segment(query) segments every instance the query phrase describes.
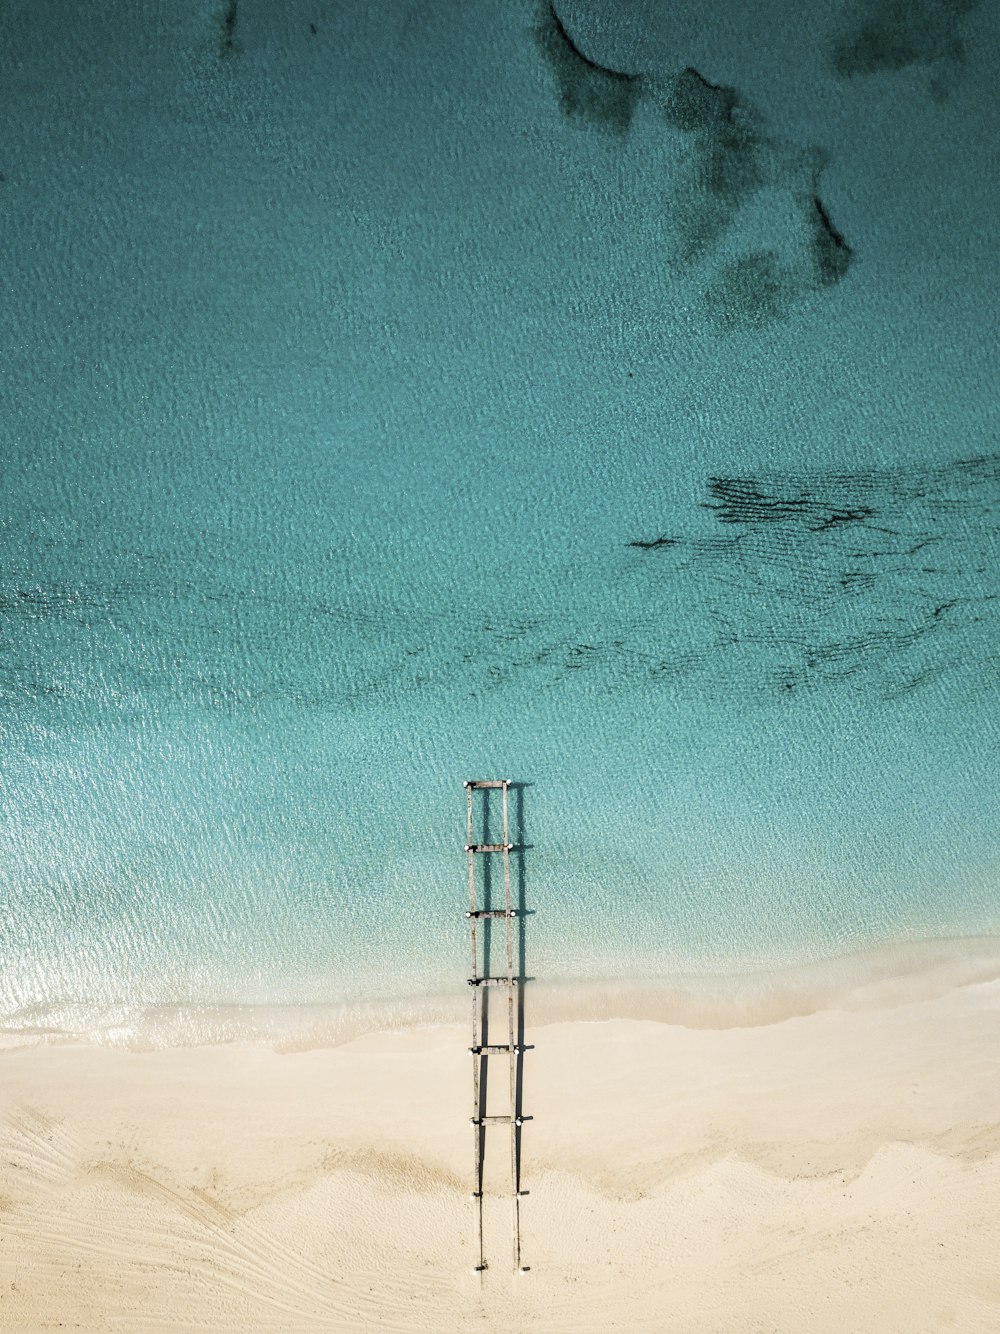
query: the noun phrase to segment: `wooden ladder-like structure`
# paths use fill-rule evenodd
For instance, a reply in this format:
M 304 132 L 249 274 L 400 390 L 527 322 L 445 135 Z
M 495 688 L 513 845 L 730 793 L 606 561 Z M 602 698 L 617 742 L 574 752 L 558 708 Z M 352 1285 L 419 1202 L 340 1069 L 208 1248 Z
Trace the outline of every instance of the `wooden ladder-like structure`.
M 522 1048 L 517 1045 L 516 998 L 521 976 L 515 974 L 513 919 L 517 910 L 512 905 L 510 863 L 511 851 L 508 796 L 511 780 L 469 780 L 464 783 L 467 795 L 467 838 L 465 849 L 468 859 L 469 907 L 466 916 L 470 924 L 471 944 L 472 1033 L 473 1084 L 474 1180 L 473 1198 L 476 1205 L 478 1252 L 477 1271 L 486 1270 L 483 1235 L 483 1188 L 486 1127 L 492 1124 L 509 1124 L 510 1140 L 513 1270 L 522 1270 L 520 1249 L 519 1129 L 523 1120 L 518 1109 L 518 1058 Z M 502 803 L 502 840 L 494 843 L 477 842 L 474 833 L 474 792 L 483 789 L 499 789 Z M 476 861 L 482 855 L 499 855 L 502 859 L 504 908 L 478 907 Z M 509 1113 L 502 1115 L 486 1115 L 485 1096 L 489 1056 L 506 1054 L 509 1058 Z M 504 919 L 506 939 L 506 975 L 489 976 L 488 928 L 484 932 L 482 972 L 476 925 L 485 919 Z M 484 1035 L 488 1034 L 487 988 L 505 988 L 507 997 L 507 1040 L 505 1044 L 484 1043 Z

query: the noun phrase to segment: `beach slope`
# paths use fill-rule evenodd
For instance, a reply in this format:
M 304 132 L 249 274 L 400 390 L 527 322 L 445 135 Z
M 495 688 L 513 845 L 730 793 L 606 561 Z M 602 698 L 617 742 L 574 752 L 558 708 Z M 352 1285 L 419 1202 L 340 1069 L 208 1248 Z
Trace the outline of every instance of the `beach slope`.
M 488 1272 L 475 1275 L 467 1032 L 450 1025 L 369 1034 L 330 1049 L 290 1052 L 249 1044 L 138 1052 L 81 1044 L 19 1045 L 3 1052 L 0 1176 L 0 1328 L 12 1330 L 471 1330 L 830 1331 L 994 1331 L 1000 1327 L 1000 1080 L 1000 983 L 986 981 L 866 1008 L 829 1008 L 755 1027 L 693 1028 L 634 1018 L 539 1025 L 525 1063 L 523 1258 L 530 1272 L 513 1275 L 504 1130 L 490 1131 L 485 1209 Z

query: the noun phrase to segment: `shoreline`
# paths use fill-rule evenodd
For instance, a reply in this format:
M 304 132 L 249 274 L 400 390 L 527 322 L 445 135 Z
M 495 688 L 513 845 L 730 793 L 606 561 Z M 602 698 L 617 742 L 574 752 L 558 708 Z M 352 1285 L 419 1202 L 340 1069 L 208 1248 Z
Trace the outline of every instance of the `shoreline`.
M 804 963 L 777 963 L 733 972 L 681 971 L 669 977 L 606 978 L 588 981 L 529 979 L 525 986 L 525 1023 L 531 1028 L 575 1021 L 644 1020 L 694 1029 L 721 1029 L 762 1026 L 831 1009 L 870 1009 L 937 996 L 953 988 L 1000 979 L 1000 935 L 898 941 Z M 22 1047 L 84 1043 L 140 1051 L 258 1042 L 284 1052 L 332 1048 L 367 1034 L 462 1023 L 468 1011 L 468 996 L 458 985 L 449 993 L 322 1004 L 169 1004 L 144 1006 L 63 1004 L 45 1011 L 24 1011 L 0 1021 L 0 1053 Z
M 530 1024 L 524 1067 L 523 1251 L 529 1275 L 510 1274 L 509 1162 L 504 1134 L 488 1139 L 484 1204 L 489 1272 L 474 1276 L 467 1023 L 373 1032 L 325 1049 L 283 1052 L 252 1042 L 140 1052 L 88 1044 L 23 1047 L 3 1052 L 0 1103 L 0 1243 L 12 1284 L 0 1296 L 0 1325 L 29 1332 L 75 1323 L 89 1330 L 410 1330 L 415 1331 L 632 1329 L 704 1334 L 749 1330 L 910 1334 L 915 1329 L 994 1330 L 1000 1322 L 1000 1289 L 992 1264 L 1000 1238 L 1000 1121 L 995 1094 L 1000 1067 L 1000 979 L 971 981 L 916 999 L 823 1010 L 753 1027 L 694 1028 L 635 1018 Z M 506 1078 L 500 1069 L 492 1091 L 501 1102 Z

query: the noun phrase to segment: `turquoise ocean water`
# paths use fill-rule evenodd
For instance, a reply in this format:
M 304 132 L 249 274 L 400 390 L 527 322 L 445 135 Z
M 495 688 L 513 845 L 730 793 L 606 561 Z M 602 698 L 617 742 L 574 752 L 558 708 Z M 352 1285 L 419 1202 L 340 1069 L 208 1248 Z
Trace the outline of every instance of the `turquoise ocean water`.
M 464 987 L 464 777 L 511 777 L 523 826 L 528 973 L 554 982 L 746 971 L 921 938 L 1000 934 L 997 882 L 997 173 L 996 5 L 833 6 L 807 24 L 793 5 L 679 7 L 638 0 L 309 3 L 14 3 L 4 6 L 0 41 L 4 392 L 0 529 L 0 1022 L 6 1029 L 129 1034 L 231 1006 L 393 1004 Z

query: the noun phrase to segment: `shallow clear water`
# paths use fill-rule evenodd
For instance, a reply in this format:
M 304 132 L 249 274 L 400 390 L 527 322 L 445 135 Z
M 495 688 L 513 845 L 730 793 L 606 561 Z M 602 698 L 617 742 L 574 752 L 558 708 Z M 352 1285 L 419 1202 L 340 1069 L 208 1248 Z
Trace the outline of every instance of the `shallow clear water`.
M 11 92 L 2 147 L 8 394 L 3 420 L 0 904 L 0 1012 L 9 1025 L 122 1025 L 146 1006 L 390 1001 L 460 987 L 465 974 L 464 777 L 516 780 L 529 974 L 551 980 L 740 970 L 852 951 L 878 941 L 997 932 L 997 504 L 994 172 L 996 9 L 947 20 L 916 11 L 895 52 L 857 45 L 850 11 L 831 12 L 821 42 L 771 5 L 755 39 L 720 5 L 715 25 L 649 4 L 566 3 L 561 33 L 541 5 L 336 6 L 241 4 L 229 29 L 223 7 L 10 5 L 1 78 Z M 567 44 L 571 36 L 591 58 L 644 76 L 629 85 L 592 71 Z

